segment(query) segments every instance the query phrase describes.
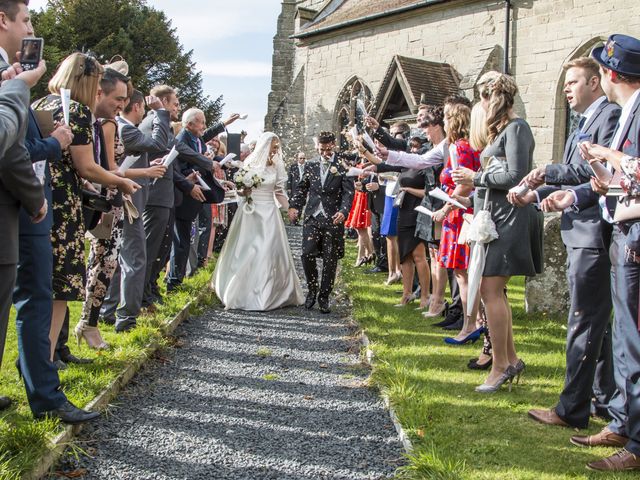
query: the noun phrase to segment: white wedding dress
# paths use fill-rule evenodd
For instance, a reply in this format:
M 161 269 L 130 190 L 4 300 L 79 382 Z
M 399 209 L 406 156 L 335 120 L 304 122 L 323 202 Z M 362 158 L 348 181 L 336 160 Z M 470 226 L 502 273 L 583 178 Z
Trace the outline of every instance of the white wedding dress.
M 288 208 L 288 201 L 285 191 L 287 177 L 281 155 L 274 166 L 266 166 L 258 172 L 263 179 L 263 183 L 252 191 L 253 212 L 245 211 L 245 200 L 241 198 L 225 242 L 218 259 L 212 282 L 216 293 L 226 308 L 253 311 L 266 311 L 288 306 L 297 306 L 304 303 L 304 297 L 291 253 L 283 219 L 279 211 L 279 203 L 284 209 Z M 259 152 L 260 142 L 255 151 Z M 250 161 L 250 156 L 245 164 Z

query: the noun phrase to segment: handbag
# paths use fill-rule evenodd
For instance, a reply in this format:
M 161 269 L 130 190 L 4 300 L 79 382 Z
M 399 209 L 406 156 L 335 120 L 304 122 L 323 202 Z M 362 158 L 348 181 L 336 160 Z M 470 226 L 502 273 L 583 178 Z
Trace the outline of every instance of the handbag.
M 462 217 L 463 217 L 463 223 L 460 230 L 457 242 L 459 245 L 463 245 L 467 243 L 467 237 L 469 228 L 473 220 L 474 215 L 469 213 L 464 213 Z
M 91 236 L 97 239 L 110 239 L 112 235 L 112 230 L 115 223 L 115 215 L 110 213 L 102 213 L 96 226 L 88 232 Z
M 399 208 L 402 206 L 405 196 L 406 192 L 404 191 L 400 191 L 395 197 L 393 202 L 393 206 Z
M 617 203 L 613 219 L 615 223 L 630 221 L 640 219 L 640 197 L 624 196 L 626 197 L 620 197 Z

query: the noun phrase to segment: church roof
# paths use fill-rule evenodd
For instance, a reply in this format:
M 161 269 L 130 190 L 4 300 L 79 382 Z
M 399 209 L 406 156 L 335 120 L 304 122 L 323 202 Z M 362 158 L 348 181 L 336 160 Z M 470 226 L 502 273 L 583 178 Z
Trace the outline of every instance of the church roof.
M 460 80 L 459 74 L 448 64 L 407 57 L 396 55 L 389 66 L 379 90 L 375 103 L 378 115 L 381 115 L 386 108 L 388 100 L 396 85 L 400 86 L 403 92 L 409 108 L 415 113 L 421 102 L 430 105 L 442 105 L 445 98 L 449 95 L 458 93 Z
M 404 12 L 426 6 L 446 2 L 451 0 L 330 0 L 312 21 L 304 25 L 294 37 L 301 38 L 367 21 Z

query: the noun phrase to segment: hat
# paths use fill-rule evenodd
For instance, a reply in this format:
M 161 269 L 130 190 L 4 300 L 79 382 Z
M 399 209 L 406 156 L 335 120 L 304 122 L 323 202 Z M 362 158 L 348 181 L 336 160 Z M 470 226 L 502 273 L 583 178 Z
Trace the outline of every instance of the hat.
M 640 76 L 640 40 L 633 37 L 621 34 L 615 34 L 610 36 L 604 46 L 594 48 L 591 55 L 596 61 L 606 68 L 624 75 Z

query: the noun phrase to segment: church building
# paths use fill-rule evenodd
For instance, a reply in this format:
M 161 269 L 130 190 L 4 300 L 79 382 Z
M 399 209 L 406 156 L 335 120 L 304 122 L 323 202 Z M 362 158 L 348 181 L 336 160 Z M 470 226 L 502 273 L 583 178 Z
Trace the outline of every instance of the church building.
M 531 125 L 536 139 L 535 162 L 541 164 L 560 161 L 571 119 L 563 92 L 563 63 L 587 54 L 614 32 L 640 36 L 640 1 L 634 0 L 283 0 L 274 43 L 272 89 L 264 128 L 281 135 L 289 162 L 297 150 L 313 151 L 313 137 L 323 130 L 332 130 L 339 134 L 348 124 L 360 123 L 363 109 L 387 126 L 395 120 L 413 120 L 420 102 L 437 105 L 449 94 L 459 92 L 474 100 L 479 99 L 475 85 L 479 77 L 488 70 L 506 71 L 514 76 L 520 90 L 516 110 Z

